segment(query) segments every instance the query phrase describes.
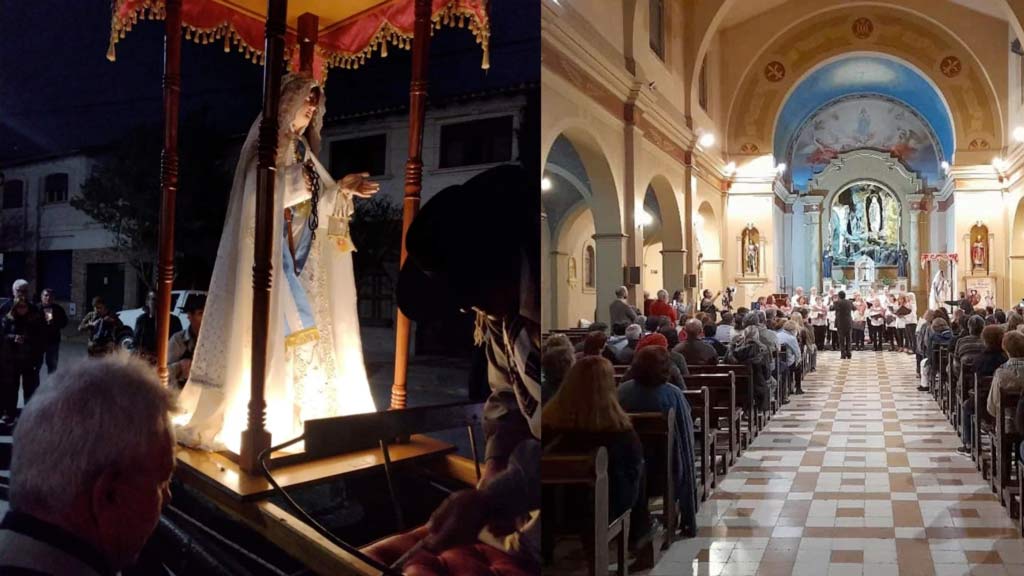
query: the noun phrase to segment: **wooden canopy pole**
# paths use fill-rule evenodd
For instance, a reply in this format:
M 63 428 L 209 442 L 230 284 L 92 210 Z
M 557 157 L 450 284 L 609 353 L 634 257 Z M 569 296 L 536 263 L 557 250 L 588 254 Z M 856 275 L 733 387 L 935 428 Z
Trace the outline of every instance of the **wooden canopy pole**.
M 410 88 L 409 129 L 409 158 L 406 163 L 403 210 L 403 222 L 400 264 L 404 264 L 407 257 L 406 238 L 409 228 L 419 209 L 422 186 L 422 148 L 425 119 L 425 109 L 428 92 L 428 70 L 431 29 L 431 0 L 415 0 L 414 35 L 412 49 L 412 70 Z M 394 380 L 391 395 L 391 409 L 402 409 L 406 407 L 410 325 L 409 320 L 399 309 L 396 328 L 396 346 Z
M 318 16 L 311 13 L 304 13 L 299 16 L 297 24 L 298 28 L 299 52 L 300 57 L 299 64 L 299 69 L 301 73 L 308 74 L 313 76 L 314 52 L 315 45 L 318 41 Z
M 271 446 L 271 435 L 265 428 L 265 386 L 272 272 L 272 258 L 274 219 L 274 200 L 279 122 L 278 113 L 282 77 L 284 70 L 284 49 L 286 26 L 287 0 L 268 0 L 268 7 L 265 36 L 263 108 L 259 130 L 255 241 L 253 275 L 253 334 L 251 367 L 252 371 L 251 391 L 248 409 L 247 428 L 242 434 L 239 464 L 246 472 L 257 473 L 259 468 L 258 455 Z
M 169 378 L 167 363 L 172 288 L 174 273 L 174 242 L 175 206 L 178 183 L 179 158 L 178 153 L 178 132 L 181 76 L 180 70 L 182 25 L 181 0 L 166 0 L 164 70 L 163 81 L 164 139 L 161 157 L 161 207 L 159 229 L 158 268 L 156 310 L 151 312 L 156 314 L 156 350 L 158 375 L 162 385 L 167 386 Z

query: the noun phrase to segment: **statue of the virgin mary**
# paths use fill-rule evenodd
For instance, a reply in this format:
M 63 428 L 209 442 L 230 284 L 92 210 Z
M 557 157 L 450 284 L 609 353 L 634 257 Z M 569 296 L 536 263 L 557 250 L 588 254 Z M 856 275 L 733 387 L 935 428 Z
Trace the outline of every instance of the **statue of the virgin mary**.
M 283 82 L 280 104 L 275 194 L 271 291 L 266 380 L 267 428 L 276 440 L 284 441 L 300 434 L 304 420 L 375 411 L 363 360 L 351 251 L 355 250 L 348 233 L 354 196 L 369 197 L 378 191 L 378 185 L 365 181 L 366 174 L 347 176 L 336 183 L 317 159 L 325 103 L 323 93 L 310 77 L 288 76 Z M 245 429 L 251 378 L 254 235 L 259 121 L 257 117 L 240 152 L 200 334 L 187 382 L 178 401 L 184 412 L 176 418 L 179 440 L 195 447 L 238 450 L 241 432 Z

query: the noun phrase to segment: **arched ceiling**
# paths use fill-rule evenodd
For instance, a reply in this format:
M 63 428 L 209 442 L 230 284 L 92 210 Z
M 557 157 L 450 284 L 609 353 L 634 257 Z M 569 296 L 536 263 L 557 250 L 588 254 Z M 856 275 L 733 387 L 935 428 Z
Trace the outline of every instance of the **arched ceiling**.
M 578 203 L 586 201 L 591 192 L 587 173 L 582 160 L 571 142 L 565 136 L 558 136 L 555 141 L 548 156 L 544 174 L 552 183 L 551 189 L 542 192 L 542 205 L 547 216 L 548 225 L 553 233 L 565 217 L 571 212 Z
M 787 177 L 796 189 L 803 189 L 809 179 L 841 152 L 862 148 L 870 148 L 890 152 L 933 184 L 941 179 L 940 165 L 943 160 L 950 161 L 954 145 L 954 130 L 945 102 L 932 85 L 915 70 L 898 61 L 874 55 L 855 55 L 829 62 L 808 75 L 788 95 L 775 123 L 773 146 L 776 156 L 789 165 Z
M 729 152 L 736 155 L 762 155 L 770 152 L 781 158 L 782 150 L 773 149 L 775 122 L 790 92 L 824 63 L 854 53 L 870 52 L 884 54 L 904 61 L 927 77 L 928 82 L 936 87 L 949 108 L 953 119 L 955 146 L 959 149 L 979 151 L 999 150 L 1004 140 L 999 101 L 982 67 L 967 46 L 945 29 L 913 12 L 890 6 L 855 5 L 836 8 L 810 15 L 779 34 L 763 49 L 747 70 L 733 99 L 727 124 Z

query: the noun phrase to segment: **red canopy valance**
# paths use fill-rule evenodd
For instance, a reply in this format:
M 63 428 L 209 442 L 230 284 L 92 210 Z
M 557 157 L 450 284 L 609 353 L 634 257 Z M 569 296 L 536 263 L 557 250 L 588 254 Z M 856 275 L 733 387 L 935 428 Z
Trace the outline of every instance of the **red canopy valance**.
M 311 12 L 320 18 L 319 38 L 316 46 L 314 70 L 321 74 L 329 67 L 357 68 L 376 51 L 386 57 L 388 43 L 408 50 L 413 35 L 414 5 L 412 0 L 300 0 L 291 3 L 286 34 L 286 57 L 297 70 L 298 36 L 294 21 L 301 12 Z M 222 42 L 226 52 L 233 48 L 255 62 L 262 62 L 265 28 L 266 0 L 182 0 L 182 12 L 185 37 L 204 44 Z M 435 29 L 444 25 L 470 29 L 483 50 L 482 68 L 489 68 L 489 23 L 485 0 L 432 0 L 431 19 Z M 164 19 L 164 0 L 114 0 L 109 47 L 107 57 L 112 61 L 116 58 L 115 46 L 139 19 Z
M 926 264 L 930 262 L 952 262 L 958 265 L 959 261 L 959 255 L 956 253 L 925 253 L 921 255 L 921 263 L 922 269 L 925 268 Z

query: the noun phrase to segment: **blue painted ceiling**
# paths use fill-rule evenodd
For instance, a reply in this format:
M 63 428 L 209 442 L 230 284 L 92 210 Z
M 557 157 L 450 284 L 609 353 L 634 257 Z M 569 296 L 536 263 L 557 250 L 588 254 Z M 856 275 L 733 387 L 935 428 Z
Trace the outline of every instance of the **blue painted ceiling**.
M 787 177 L 797 191 L 806 191 L 808 179 L 827 165 L 828 160 L 837 153 L 858 148 L 876 148 L 890 151 L 900 156 L 909 167 L 922 175 L 930 186 L 935 186 L 941 179 L 940 165 L 943 160 L 949 161 L 955 147 L 952 122 L 942 97 L 926 78 L 905 64 L 882 56 L 857 55 L 843 58 L 824 65 L 804 78 L 789 96 L 778 117 L 773 144 L 777 160 L 788 164 Z

